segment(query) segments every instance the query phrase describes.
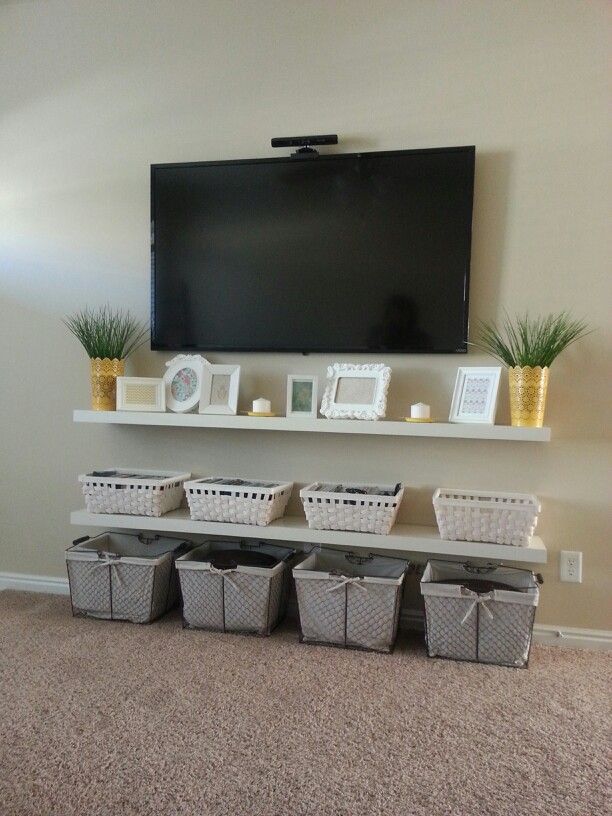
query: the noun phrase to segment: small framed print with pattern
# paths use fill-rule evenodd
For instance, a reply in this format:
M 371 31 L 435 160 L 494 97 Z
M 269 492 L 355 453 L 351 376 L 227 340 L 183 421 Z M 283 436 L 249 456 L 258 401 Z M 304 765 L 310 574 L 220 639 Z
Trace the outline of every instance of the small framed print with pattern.
M 501 367 L 459 367 L 457 374 L 450 412 L 449 421 L 456 423 L 469 423 L 494 424 L 497 406 L 498 391 L 501 373 Z
M 119 376 L 117 380 L 117 411 L 139 411 L 162 412 L 166 410 L 164 378 L 134 377 Z

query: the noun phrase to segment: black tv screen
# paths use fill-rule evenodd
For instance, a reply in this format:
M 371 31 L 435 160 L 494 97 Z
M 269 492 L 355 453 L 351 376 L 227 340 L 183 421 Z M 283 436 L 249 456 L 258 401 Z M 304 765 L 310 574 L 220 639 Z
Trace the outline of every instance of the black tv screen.
M 318 156 L 309 159 L 285 158 L 153 165 L 151 171 L 152 233 L 152 348 L 160 350 L 339 352 L 465 352 L 466 348 L 475 148 L 452 148 Z

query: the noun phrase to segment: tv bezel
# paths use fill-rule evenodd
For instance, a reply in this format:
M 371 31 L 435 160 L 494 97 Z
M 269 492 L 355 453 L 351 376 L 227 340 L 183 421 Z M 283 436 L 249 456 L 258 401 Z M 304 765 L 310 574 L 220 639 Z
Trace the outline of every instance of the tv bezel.
M 475 145 L 468 146 L 346 153 L 329 153 L 310 156 L 289 156 L 192 162 L 158 163 L 150 165 L 150 219 L 151 253 L 150 349 L 154 351 L 165 351 L 247 353 L 342 354 L 420 354 L 464 354 L 468 351 L 469 313 L 469 294 L 471 259 L 475 164 Z M 468 248 L 463 279 L 464 288 L 463 311 L 463 339 L 461 345 L 451 349 L 426 349 L 422 350 L 394 349 L 375 350 L 366 348 L 341 349 L 335 348 L 304 348 L 300 347 L 286 348 L 282 347 L 262 348 L 161 344 L 155 340 L 155 277 L 156 273 L 155 254 L 155 192 L 154 175 L 159 170 L 173 168 L 192 168 L 209 166 L 292 163 L 299 161 L 324 162 L 330 160 L 352 160 L 364 157 L 417 155 L 460 152 L 471 155 L 472 171 L 471 199 L 472 209 L 468 234 Z

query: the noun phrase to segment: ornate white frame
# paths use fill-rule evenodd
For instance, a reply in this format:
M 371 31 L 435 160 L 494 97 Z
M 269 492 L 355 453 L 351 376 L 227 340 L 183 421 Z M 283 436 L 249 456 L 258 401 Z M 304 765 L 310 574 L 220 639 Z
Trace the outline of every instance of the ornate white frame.
M 494 425 L 497 407 L 499 386 L 502 367 L 459 367 L 457 373 L 453 395 L 450 409 L 449 422 L 453 423 L 476 424 L 483 424 Z M 466 381 L 472 376 L 487 377 L 488 381 L 487 401 L 485 408 L 481 414 L 469 414 L 460 410 L 461 399 Z
M 179 354 L 166 363 L 167 370 L 163 377 L 165 389 L 166 406 L 169 410 L 179 413 L 185 413 L 191 411 L 199 402 L 201 394 L 203 370 L 210 365 L 207 360 L 200 355 L 191 355 Z M 174 377 L 182 368 L 191 368 L 196 372 L 198 379 L 198 386 L 190 399 L 183 402 L 176 401 L 172 395 L 171 390 L 171 384 Z
M 385 417 L 386 409 L 387 394 L 391 377 L 391 368 L 383 364 L 364 364 L 360 365 L 336 363 L 328 367 L 327 372 L 328 379 L 321 405 L 321 414 L 329 419 L 350 419 L 377 420 Z M 337 403 L 336 398 L 338 383 L 341 378 L 358 378 L 377 379 L 373 399 L 370 405 L 365 404 Z
M 318 405 L 318 377 L 310 375 L 288 375 L 287 380 L 287 393 L 286 416 L 293 418 L 307 417 L 316 418 Z M 312 399 L 310 411 L 293 411 L 291 407 L 292 403 L 293 385 L 296 382 L 308 382 L 312 383 Z
M 116 401 L 116 406 L 118 411 L 134 411 L 165 412 L 166 408 L 165 395 L 165 384 L 163 378 L 140 377 L 133 377 L 121 376 L 117 378 Z M 140 385 L 155 386 L 155 401 L 150 403 L 145 402 L 126 404 L 126 390 L 131 386 L 142 386 Z
M 236 415 L 237 411 L 240 374 L 240 365 L 217 365 L 209 364 L 204 367 L 202 378 L 200 399 L 199 402 L 199 413 L 204 414 L 227 415 Z M 222 405 L 216 404 L 211 404 L 210 400 L 213 378 L 216 375 L 229 375 L 230 379 L 229 388 L 229 392 L 227 404 Z

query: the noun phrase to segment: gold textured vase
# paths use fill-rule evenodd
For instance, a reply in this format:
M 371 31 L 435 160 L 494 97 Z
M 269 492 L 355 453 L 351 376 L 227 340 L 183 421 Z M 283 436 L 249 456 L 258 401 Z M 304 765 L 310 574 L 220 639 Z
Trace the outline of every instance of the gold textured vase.
M 116 411 L 116 380 L 118 376 L 123 376 L 125 369 L 125 361 L 120 359 L 95 358 L 90 360 L 91 366 L 91 406 L 93 410 L 102 411 Z
M 509 383 L 511 418 L 511 425 L 515 427 L 543 427 L 548 381 L 549 367 L 509 367 Z

